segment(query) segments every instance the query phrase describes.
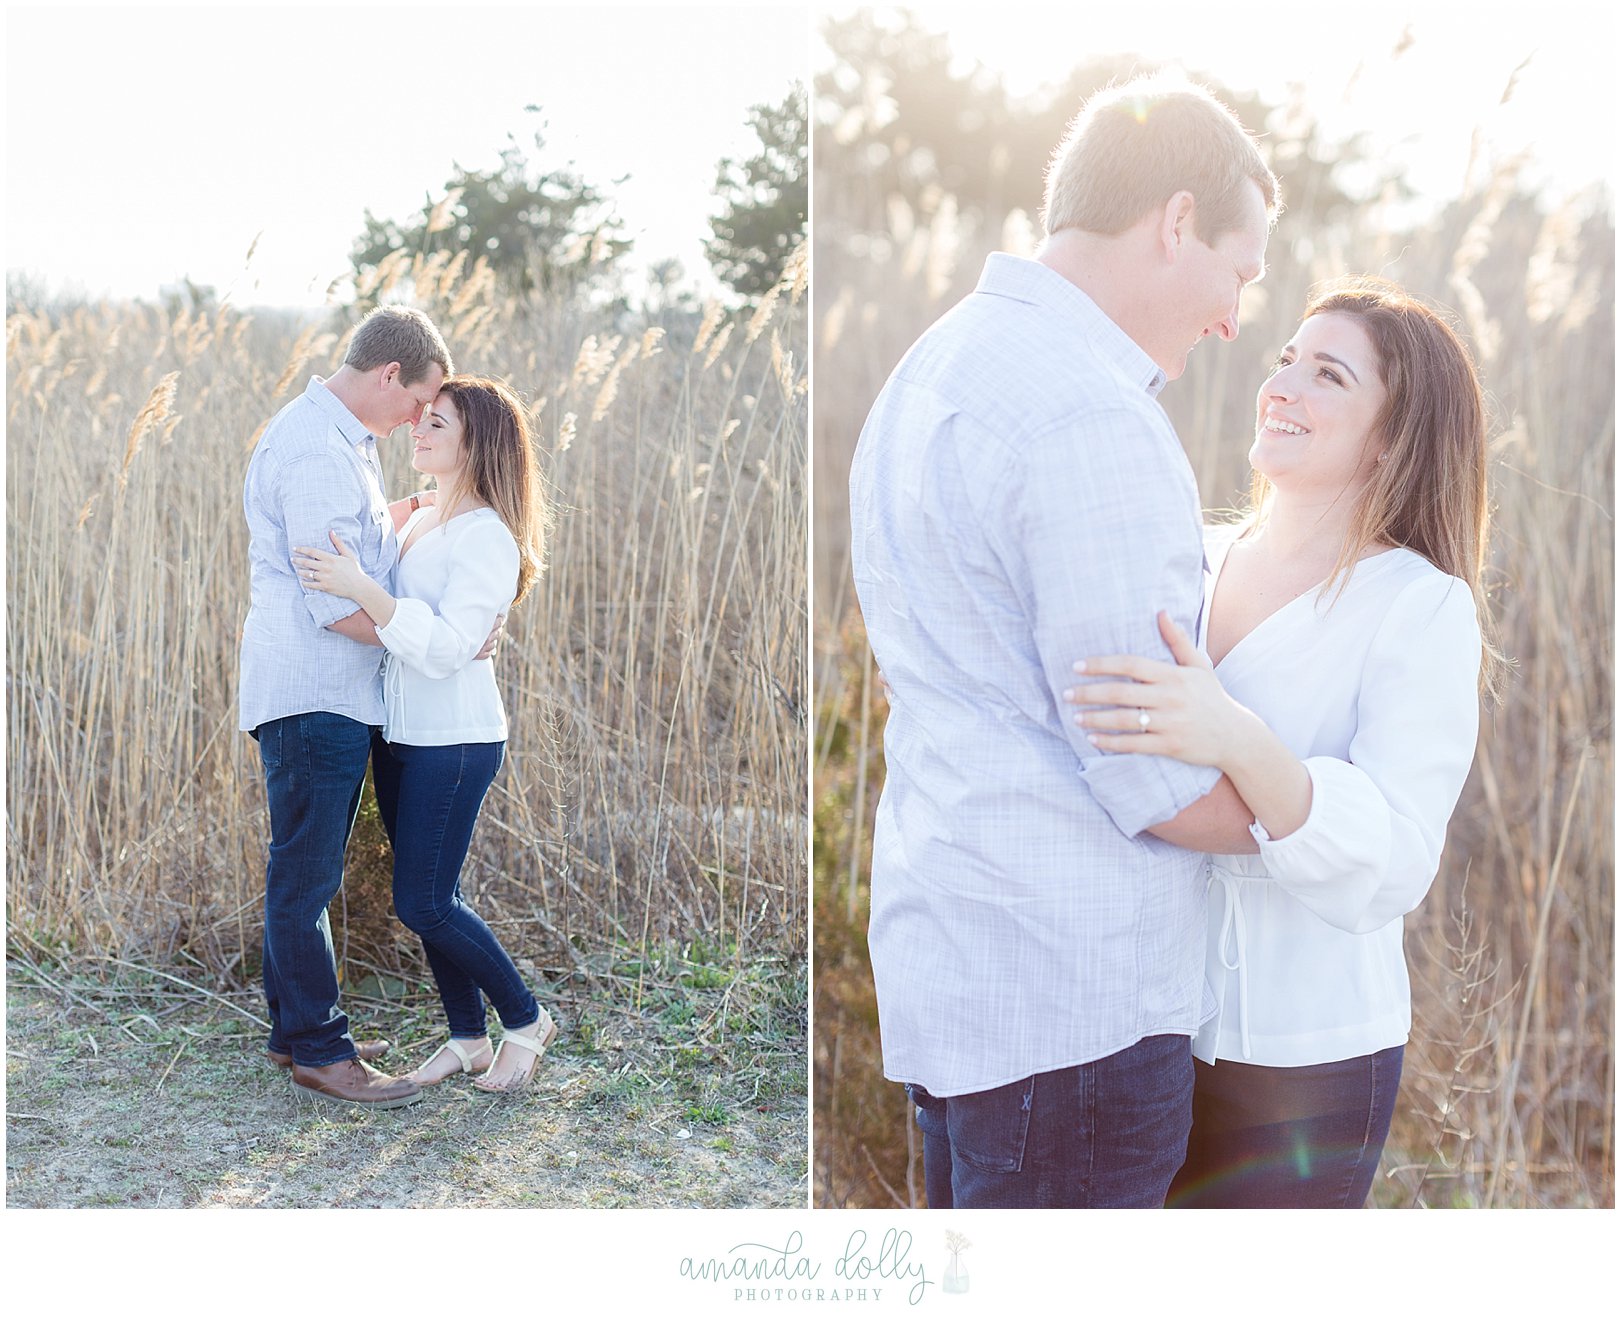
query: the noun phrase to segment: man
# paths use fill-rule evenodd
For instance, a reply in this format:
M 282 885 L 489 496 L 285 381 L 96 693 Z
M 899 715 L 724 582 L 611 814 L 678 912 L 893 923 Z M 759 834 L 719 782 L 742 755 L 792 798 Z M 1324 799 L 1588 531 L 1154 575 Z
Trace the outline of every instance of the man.
M 273 1061 L 291 1068 L 295 1086 L 327 1099 L 385 1109 L 420 1099 L 420 1086 L 368 1066 L 387 1044 L 355 1045 L 341 1009 L 327 910 L 342 882 L 345 847 L 355 819 L 368 760 L 372 727 L 384 723 L 380 643 L 369 619 L 351 600 L 305 588 L 293 572 L 293 546 L 326 546 L 335 531 L 372 578 L 385 583 L 398 554 L 394 523 L 382 487 L 375 439 L 418 419 L 454 367 L 440 334 L 428 317 L 410 308 L 377 309 L 356 329 L 342 367 L 327 381 L 317 377 L 269 423 L 249 463 L 243 505 L 250 529 L 251 605 L 243 629 L 240 670 L 240 726 L 257 740 L 264 769 L 272 834 L 267 873 L 263 970 L 271 1027 L 268 1047 Z
M 1156 395 L 1204 337 L 1236 338 L 1240 290 L 1261 275 L 1278 185 L 1239 122 L 1204 91 L 1182 81 L 1141 80 L 1094 96 L 1052 158 L 1044 207 L 1047 236 L 1034 261 L 993 253 L 974 292 L 921 337 L 884 387 L 862 433 L 851 475 L 853 571 L 870 642 L 894 697 L 884 740 L 888 774 L 875 825 L 870 940 L 887 1077 L 907 1083 L 924 1134 L 927 1196 L 931 1207 L 1159 1206 L 1183 1156 L 1191 1118 L 1191 1039 L 1200 1024 L 1206 888 L 1200 851 L 1255 851 L 1240 800 L 1215 771 L 1142 756 L 1107 757 L 1088 745 L 1061 698 L 1077 658 L 1105 654 L 1167 654 L 1154 620 L 1162 608 L 1191 632 L 1202 594 L 1201 515 L 1191 469 Z

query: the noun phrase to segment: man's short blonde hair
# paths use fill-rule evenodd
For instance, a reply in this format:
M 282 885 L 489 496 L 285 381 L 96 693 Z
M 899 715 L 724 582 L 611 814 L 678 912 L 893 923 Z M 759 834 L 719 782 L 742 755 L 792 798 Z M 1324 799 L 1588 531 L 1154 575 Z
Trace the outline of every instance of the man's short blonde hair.
M 418 310 L 402 306 L 382 306 L 371 312 L 354 332 L 345 357 L 345 365 L 364 373 L 394 362 L 401 364 L 400 384 L 407 386 L 425 378 L 431 365 L 438 365 L 446 378 L 454 373 L 453 362 L 438 329 L 427 315 Z
M 1254 140 L 1234 115 L 1205 88 L 1174 75 L 1159 74 L 1100 90 L 1085 103 L 1054 153 L 1047 171 L 1043 218 L 1048 235 L 1069 227 L 1109 235 L 1121 233 L 1183 189 L 1195 197 L 1194 230 L 1208 244 L 1238 225 L 1243 213 L 1242 189 L 1251 181 L 1260 188 L 1269 216 L 1275 218 L 1280 202 L 1278 181 L 1261 156 Z

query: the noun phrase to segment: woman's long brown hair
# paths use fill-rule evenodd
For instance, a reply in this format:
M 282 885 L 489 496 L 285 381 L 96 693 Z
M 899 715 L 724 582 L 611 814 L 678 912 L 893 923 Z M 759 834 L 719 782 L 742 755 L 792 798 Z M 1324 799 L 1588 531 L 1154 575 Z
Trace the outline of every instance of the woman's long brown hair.
M 462 423 L 465 466 L 454 489 L 440 492 L 440 507 L 447 512 L 469 495 L 491 506 L 518 543 L 519 571 L 514 603 L 523 599 L 543 569 L 550 512 L 539 475 L 523 404 L 505 384 L 485 378 L 457 375 L 445 381 L 439 393 L 450 398 Z
M 1486 406 L 1471 354 L 1459 335 L 1437 312 L 1390 281 L 1369 275 L 1337 279 L 1313 289 L 1302 319 L 1331 312 L 1355 316 L 1373 343 L 1388 398 L 1373 426 L 1383 454 L 1358 500 L 1330 582 L 1343 582 L 1368 547 L 1386 543 L 1419 552 L 1439 569 L 1466 582 L 1474 597 L 1483 638 L 1481 688 L 1495 696 L 1504 662 L 1492 641 L 1488 606 L 1482 583 L 1489 531 Z M 1258 472 L 1252 475 L 1251 502 L 1257 520 L 1264 520 L 1271 484 Z

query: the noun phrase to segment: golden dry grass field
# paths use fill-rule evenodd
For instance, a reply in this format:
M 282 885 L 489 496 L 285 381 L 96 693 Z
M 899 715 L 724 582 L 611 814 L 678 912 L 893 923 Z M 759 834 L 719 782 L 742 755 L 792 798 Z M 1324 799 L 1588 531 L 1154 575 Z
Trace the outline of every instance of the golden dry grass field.
M 1613 1205 L 1613 635 L 1614 203 L 1596 194 L 1550 211 L 1519 191 L 1511 168 L 1416 228 L 1397 230 L 1378 205 L 1354 214 L 1350 223 L 1307 234 L 1286 209 L 1271 246 L 1267 279 L 1246 296 L 1239 342 L 1202 348 L 1161 397 L 1189 452 L 1206 507 L 1234 507 L 1245 488 L 1255 389 L 1296 324 L 1311 283 L 1346 272 L 1379 272 L 1455 313 L 1479 363 L 1491 410 L 1492 549 L 1488 581 L 1501 647 L 1514 663 L 1502 704 L 1484 711 L 1478 752 L 1433 890 L 1406 927 L 1416 1013 L 1396 1121 L 1372 1201 L 1384 1205 Z M 815 1196 L 821 1205 L 906 1205 L 921 1201 L 921 1150 L 901 1088 L 883 1081 L 865 933 L 871 819 L 882 784 L 882 703 L 849 581 L 847 487 L 850 456 L 871 401 L 910 342 L 975 284 L 986 251 L 1028 241 L 1017 215 L 965 223 L 951 198 L 936 195 L 928 212 L 898 196 L 871 196 L 866 168 L 818 131 L 814 441 L 815 634 Z
M 566 1015 L 661 1018 L 657 1046 L 720 1052 L 739 1075 L 762 1056 L 803 1112 L 805 1033 L 806 516 L 805 262 L 802 254 L 781 286 L 750 311 L 644 319 L 500 293 L 486 267 L 459 259 L 391 257 L 359 290 L 369 300 L 408 300 L 435 316 L 460 368 L 506 379 L 524 396 L 557 515 L 545 577 L 510 619 L 496 665 L 511 725 L 507 764 L 487 800 L 463 876 L 471 899 Z M 357 314 L 334 309 L 318 319 L 270 312 L 106 304 L 7 309 L 8 920 L 13 996 L 26 984 L 67 1010 L 114 1012 L 96 994 L 50 990 L 91 974 L 117 999 L 124 980 L 161 969 L 194 996 L 213 994 L 253 1012 L 268 826 L 258 754 L 236 724 L 237 646 L 248 599 L 242 475 L 263 423 L 314 375 L 336 367 Z M 368 793 L 333 923 L 345 984 L 388 1014 L 419 1000 L 424 970 L 415 941 L 391 921 L 386 848 Z M 399 435 L 379 446 L 391 495 L 418 486 Z M 804 1166 L 781 1168 L 791 1203 Z M 697 1013 L 687 991 L 716 995 Z

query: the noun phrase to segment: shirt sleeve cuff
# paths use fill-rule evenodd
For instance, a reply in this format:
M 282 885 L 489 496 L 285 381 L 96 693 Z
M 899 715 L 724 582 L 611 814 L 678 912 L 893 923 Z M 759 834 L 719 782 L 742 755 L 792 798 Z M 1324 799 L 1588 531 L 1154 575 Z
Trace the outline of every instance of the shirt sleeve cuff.
M 1171 819 L 1209 793 L 1220 779 L 1220 771 L 1212 767 L 1189 765 L 1164 758 L 1126 754 L 1113 755 L 1099 754 L 1080 762 L 1078 773 L 1088 790 L 1122 833 L 1130 838 Z
M 397 598 L 394 614 L 388 623 L 377 628 L 378 637 L 390 651 L 407 660 L 418 658 L 425 651 L 433 617 L 432 609 L 423 601 L 407 597 Z
M 312 619 L 318 627 L 327 628 L 359 612 L 361 607 L 358 603 L 349 598 L 306 588 L 303 593 L 305 606 Z
M 1367 774 L 1348 762 L 1331 757 L 1312 757 L 1303 762 L 1313 783 L 1312 802 L 1304 825 L 1280 839 L 1273 840 L 1258 822 L 1250 827 L 1270 877 L 1297 883 L 1327 880 L 1354 871 L 1381 868 L 1388 857 L 1391 842 L 1388 806 Z

